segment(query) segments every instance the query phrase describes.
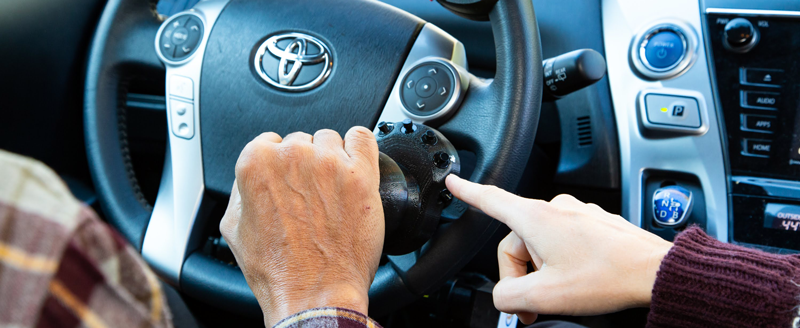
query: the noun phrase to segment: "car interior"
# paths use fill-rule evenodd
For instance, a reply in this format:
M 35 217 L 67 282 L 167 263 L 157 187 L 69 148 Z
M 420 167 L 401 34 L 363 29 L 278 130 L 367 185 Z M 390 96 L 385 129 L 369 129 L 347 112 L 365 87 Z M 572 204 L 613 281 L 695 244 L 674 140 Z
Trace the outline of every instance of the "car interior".
M 191 0 L 18 0 L 0 2 L 0 148 L 40 160 L 55 170 L 75 195 L 132 244 L 167 287 L 176 327 L 263 326 L 261 310 L 218 227 L 230 195 L 236 161 L 244 145 L 262 132 L 288 133 L 329 128 L 343 134 L 354 125 L 374 130 L 380 150 L 381 192 L 386 220 L 386 239 L 380 266 L 370 289 L 370 315 L 385 327 L 496 327 L 501 314 L 492 304 L 492 288 L 498 280 L 497 245 L 510 229 L 452 196 L 443 181 L 451 173 L 531 198 L 548 200 L 559 194 L 571 194 L 583 202 L 596 204 L 667 240 L 694 224 L 718 240 L 780 254 L 800 253 L 800 96 L 800 28 L 800 2 L 787 0 Z M 539 316 L 539 321 L 564 320 L 592 327 L 645 327 L 648 308 L 594 316 Z

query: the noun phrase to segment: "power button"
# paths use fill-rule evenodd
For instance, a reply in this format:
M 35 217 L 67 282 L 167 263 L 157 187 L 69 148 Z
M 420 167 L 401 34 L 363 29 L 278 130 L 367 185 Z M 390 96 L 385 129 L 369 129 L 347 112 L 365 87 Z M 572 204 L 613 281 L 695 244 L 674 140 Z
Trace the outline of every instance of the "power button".
M 679 22 L 661 22 L 650 26 L 636 35 L 630 51 L 631 61 L 634 71 L 644 78 L 654 80 L 667 79 L 678 75 L 688 70 L 693 61 L 694 56 L 697 50 L 697 38 L 691 27 Z
M 662 31 L 655 34 L 643 43 L 645 61 L 652 67 L 658 69 L 668 69 L 677 64 L 684 55 L 685 51 L 683 38 L 674 31 Z

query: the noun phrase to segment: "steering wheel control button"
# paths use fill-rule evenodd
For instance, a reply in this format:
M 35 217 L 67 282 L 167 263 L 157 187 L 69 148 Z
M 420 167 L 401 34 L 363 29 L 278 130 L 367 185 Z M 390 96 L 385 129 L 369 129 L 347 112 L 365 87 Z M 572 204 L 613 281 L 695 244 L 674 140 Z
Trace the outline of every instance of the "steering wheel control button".
M 778 122 L 776 116 L 757 115 L 747 114 L 741 114 L 741 130 L 748 132 L 756 132 L 761 133 L 772 134 L 776 131 Z
M 666 69 L 676 64 L 684 54 L 685 50 L 683 38 L 673 31 L 663 31 L 655 34 L 643 44 L 645 56 L 644 58 L 648 64 L 657 69 Z
M 753 139 L 742 139 L 742 155 L 752 157 L 768 158 L 771 156 L 772 144 L 771 140 Z
M 163 61 L 173 64 L 179 63 L 187 59 L 196 51 L 202 39 L 203 33 L 203 22 L 199 17 L 191 13 L 187 13 L 174 16 L 165 22 L 161 28 L 157 38 L 157 47 L 159 55 Z
M 775 92 L 746 91 L 742 90 L 740 93 L 741 107 L 746 108 L 769 110 L 777 110 L 780 105 L 780 94 Z
M 784 70 L 778 69 L 745 68 L 740 68 L 740 83 L 743 85 L 759 86 L 764 87 L 780 88 L 784 82 L 785 73 Z
M 757 28 L 748 20 L 744 18 L 736 18 L 729 21 L 725 26 L 724 30 L 723 45 L 727 50 L 738 53 L 745 53 L 753 49 L 757 44 L 759 40 L 759 33 Z
M 436 82 L 433 78 L 429 77 L 425 77 L 420 80 L 416 87 L 416 95 L 421 98 L 427 98 L 431 96 L 435 93 L 436 87 Z
M 692 28 L 684 24 L 676 22 L 662 22 L 645 29 L 635 37 L 631 47 L 630 55 L 634 71 L 644 78 L 655 80 L 671 78 L 686 71 L 693 61 L 693 57 L 696 52 L 698 41 Z
M 693 197 L 692 192 L 682 187 L 676 185 L 672 185 L 657 189 L 654 194 L 653 199 L 654 216 L 656 223 L 662 226 L 674 227 L 683 224 L 690 215 L 693 201 Z
M 174 75 L 169 78 L 169 92 L 171 96 L 175 96 L 185 98 L 191 100 L 193 99 L 193 82 L 190 78 L 176 75 Z
M 189 30 L 184 27 L 179 27 L 173 32 L 171 40 L 174 45 L 180 45 L 187 41 L 189 37 Z
M 188 139 L 192 139 L 194 135 L 194 107 L 192 103 L 182 101 L 174 99 L 170 99 L 169 101 L 170 121 L 171 129 L 174 135 L 181 138 Z
M 404 87 L 400 89 L 400 98 L 406 115 L 416 120 L 425 122 L 439 119 L 447 116 L 460 103 L 464 80 L 456 67 L 446 60 L 438 58 L 424 58 L 419 61 L 403 76 L 402 83 Z
M 677 126 L 693 128 L 700 128 L 701 122 L 698 102 L 695 98 L 678 96 L 654 94 L 648 94 L 645 98 L 647 121 L 653 124 Z

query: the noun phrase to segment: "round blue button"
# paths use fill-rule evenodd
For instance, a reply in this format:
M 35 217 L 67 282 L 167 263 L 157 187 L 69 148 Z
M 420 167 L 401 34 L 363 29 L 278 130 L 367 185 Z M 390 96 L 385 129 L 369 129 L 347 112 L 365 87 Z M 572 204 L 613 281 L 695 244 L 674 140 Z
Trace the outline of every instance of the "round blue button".
M 645 53 L 645 58 L 648 64 L 654 68 L 661 69 L 667 68 L 672 66 L 680 60 L 684 53 L 684 47 L 682 39 L 676 32 L 670 31 L 663 31 L 651 36 L 644 47 Z

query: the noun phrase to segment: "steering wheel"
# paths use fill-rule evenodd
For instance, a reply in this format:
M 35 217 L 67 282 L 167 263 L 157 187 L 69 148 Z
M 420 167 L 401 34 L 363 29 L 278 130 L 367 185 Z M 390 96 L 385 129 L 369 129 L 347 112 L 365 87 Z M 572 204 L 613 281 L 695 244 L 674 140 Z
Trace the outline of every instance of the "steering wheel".
M 263 131 L 274 131 L 282 135 L 296 131 L 312 132 L 327 127 L 342 133 L 356 124 L 374 128 L 379 121 L 396 122 L 405 118 L 435 126 L 458 149 L 475 153 L 477 162 L 469 180 L 513 190 L 520 179 L 533 144 L 541 103 L 542 63 L 538 28 L 531 0 L 500 0 L 486 9 L 493 30 L 497 57 L 496 76 L 488 81 L 468 74 L 464 45 L 439 28 L 397 8 L 372 0 L 203 0 L 192 9 L 162 22 L 148 0 L 110 0 L 104 9 L 91 46 L 85 85 L 85 138 L 92 176 L 106 219 L 138 250 L 160 277 L 192 297 L 234 313 L 260 315 L 260 309 L 239 268 L 211 257 L 200 250 L 205 233 L 216 228 L 216 218 L 209 218 L 212 195 L 228 195 L 234 178 L 234 166 L 243 145 Z M 460 218 L 440 224 L 434 235 L 419 251 L 392 257 L 379 268 L 370 291 L 370 315 L 378 316 L 392 312 L 442 285 L 465 265 L 492 235 L 500 223 L 476 210 L 468 209 Z M 128 153 L 121 96 L 125 76 L 141 71 L 165 72 L 169 144 L 157 200 L 151 208 L 138 189 Z M 405 75 L 427 57 L 460 70 L 464 88 L 448 115 L 432 120 L 410 114 L 400 99 Z M 453 11 L 462 1 L 439 0 Z M 272 63 L 264 53 L 280 54 Z M 172 44 L 158 41 L 170 37 Z M 267 64 L 281 69 L 266 70 Z

